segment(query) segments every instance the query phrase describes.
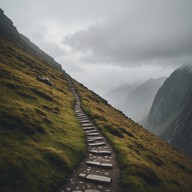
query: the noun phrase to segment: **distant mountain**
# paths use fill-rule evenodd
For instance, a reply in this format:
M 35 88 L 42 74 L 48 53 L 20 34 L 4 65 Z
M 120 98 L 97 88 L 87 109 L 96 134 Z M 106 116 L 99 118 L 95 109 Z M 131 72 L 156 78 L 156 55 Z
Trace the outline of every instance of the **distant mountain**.
M 166 79 L 165 77 L 160 77 L 162 78 L 154 79 L 150 79 L 145 82 L 130 92 L 125 99 L 124 104 L 123 103 L 125 113 L 134 120 L 136 121 L 140 121 L 145 118 L 148 114 L 154 98 L 158 90 Z
M 139 85 L 138 84 L 130 85 L 123 85 L 117 88 L 110 91 L 106 96 L 107 100 L 116 107 L 120 110 L 124 112 L 127 116 L 138 122 L 144 119 L 148 114 L 154 98 L 158 90 L 166 79 L 165 77 L 160 77 L 162 78 L 154 79 L 150 79 L 143 83 Z
M 26 37 L 18 32 L 12 21 L 5 15 L 3 10 L 1 8 L 0 10 L 0 36 L 12 42 L 18 46 L 19 47 L 24 49 L 31 54 L 46 62 L 50 65 L 62 71 L 63 72 L 61 65 L 58 63 L 50 56 L 40 49 L 39 48 L 39 47 L 34 44 Z
M 126 97 L 130 92 L 131 91 L 137 87 L 137 84 L 129 85 L 124 85 L 126 84 L 122 85 L 114 89 L 113 89 L 107 93 L 105 97 L 108 101 L 110 103 L 114 106 L 118 108 L 119 109 L 123 110 L 122 105 L 122 104 Z
M 165 82 L 159 90 L 155 98 L 144 126 L 149 130 L 170 143 L 170 144 L 188 154 L 192 155 L 192 65 L 184 65 L 174 71 L 171 75 Z

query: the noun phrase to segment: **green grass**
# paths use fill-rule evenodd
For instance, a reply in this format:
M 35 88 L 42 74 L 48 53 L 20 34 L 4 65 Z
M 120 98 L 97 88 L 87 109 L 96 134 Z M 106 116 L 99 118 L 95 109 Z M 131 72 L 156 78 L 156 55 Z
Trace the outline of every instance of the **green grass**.
M 0 62 L 0 88 L 1 92 L 0 103 L 0 192 L 7 192 L 11 191 L 20 192 L 33 192 L 44 191 L 49 192 L 56 191 L 65 182 L 67 177 L 78 164 L 83 157 L 86 151 L 85 136 L 75 115 L 73 108 L 74 102 L 74 98 L 68 87 L 65 75 L 62 73 L 3 39 L 0 39 L 0 49 L 1 53 Z M 38 74 L 49 78 L 53 85 L 52 87 L 37 80 Z
M 85 136 L 76 117 L 73 109 L 74 103 L 74 98 L 67 84 L 66 75 L 62 73 L 3 39 L 0 39 L 0 88 L 1 92 L 0 103 L 0 191 L 3 192 L 49 192 L 56 191 L 66 180 L 69 175 L 83 157 L 86 151 Z M 166 143 L 147 131 L 127 117 L 122 113 L 111 106 L 104 100 L 94 93 L 75 81 L 74 82 L 76 87 L 81 97 L 84 110 L 107 138 L 115 150 L 121 173 L 120 181 L 123 191 L 138 192 L 190 192 L 192 187 L 192 161 L 181 153 L 172 148 Z M 49 77 L 53 87 L 36 80 L 38 75 Z
M 84 110 L 106 137 L 112 145 L 117 155 L 117 159 L 120 169 L 121 174 L 120 181 L 123 191 L 136 192 L 190 192 L 192 187 L 192 160 L 188 158 L 176 150 L 166 143 L 147 131 L 142 127 L 128 118 L 121 112 L 111 106 L 104 100 L 97 95 L 96 94 L 74 80 L 75 87 L 77 89 L 82 101 Z

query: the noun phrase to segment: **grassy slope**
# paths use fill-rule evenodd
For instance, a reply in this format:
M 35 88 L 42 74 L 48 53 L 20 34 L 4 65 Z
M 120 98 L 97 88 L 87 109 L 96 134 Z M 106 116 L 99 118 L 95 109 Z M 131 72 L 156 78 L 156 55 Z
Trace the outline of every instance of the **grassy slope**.
M 77 88 L 82 100 L 84 111 L 89 115 L 105 136 L 106 136 L 113 146 L 117 154 L 117 158 L 121 172 L 120 182 L 123 187 L 124 191 L 137 192 L 137 191 L 150 192 L 157 191 L 161 192 L 165 191 L 172 192 L 187 192 L 191 191 L 192 185 L 192 160 L 187 158 L 181 153 L 171 147 L 166 143 L 144 129 L 130 119 L 125 117 L 122 113 L 118 111 L 108 104 L 98 96 L 86 88 L 75 81 L 74 81 L 76 88 Z
M 84 134 L 76 118 L 73 110 L 74 98 L 68 88 L 65 75 L 49 66 L 45 63 L 24 52 L 12 44 L 0 38 L 0 88 L 1 92 L 0 103 L 0 192 L 18 191 L 43 192 L 56 191 L 59 185 L 64 182 L 69 173 L 82 157 L 86 149 Z M 53 84 L 52 87 L 37 80 L 37 75 L 48 76 Z

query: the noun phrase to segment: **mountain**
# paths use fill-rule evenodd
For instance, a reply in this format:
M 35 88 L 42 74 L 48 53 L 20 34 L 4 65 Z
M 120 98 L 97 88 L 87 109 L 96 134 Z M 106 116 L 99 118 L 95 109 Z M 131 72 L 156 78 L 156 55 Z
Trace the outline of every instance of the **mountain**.
M 165 77 L 160 77 L 162 78 L 154 79 L 150 79 L 145 82 L 130 92 L 125 99 L 124 104 L 123 106 L 127 106 L 126 107 L 124 110 L 125 113 L 134 120 L 136 121 L 140 121 L 145 118 L 148 114 L 153 101 L 156 94 L 158 90 L 166 79 Z
M 110 103 L 114 106 L 122 110 L 123 110 L 122 107 L 122 101 L 124 101 L 126 96 L 127 96 L 127 94 L 135 88 L 136 88 L 136 84 L 132 84 L 134 85 L 122 85 L 116 88 L 109 91 L 105 96 L 105 97 L 109 103 Z
M 70 78 L 80 96 L 84 112 L 91 118 L 94 123 L 111 144 L 115 152 L 121 175 L 119 179 L 120 185 L 124 191 L 137 192 L 151 192 L 155 191 L 160 192 L 178 192 L 176 191 L 191 192 L 192 170 L 192 160 L 173 148 L 168 144 L 149 132 L 139 125 L 114 108 L 98 95 L 87 88 L 53 65 L 35 54 L 33 48 L 27 49 L 22 45 L 23 41 L 15 31 L 15 27 L 8 20 L 0 30 L 0 88 L 1 92 L 0 103 L 0 192 L 48 192 L 57 191 L 66 182 L 69 175 L 73 172 L 84 157 L 88 149 L 86 142 L 85 134 L 74 112 L 74 104 L 75 98 L 70 89 L 67 79 Z M 1 14 L 0 20 L 7 21 L 7 16 Z M 9 32 L 4 32 L 9 27 Z
M 145 125 L 148 129 L 157 135 L 161 138 L 167 141 L 172 145 L 187 154 L 192 155 L 192 146 L 191 148 L 192 140 L 192 131 L 191 127 L 192 123 L 192 107 L 191 109 L 192 103 L 192 65 L 183 65 L 183 66 L 175 70 L 162 86 L 156 95 Z
M 0 36 L 1 36 L 8 40 L 12 42 L 29 53 L 32 54 L 40 59 L 44 61 L 50 65 L 60 70 L 62 70 L 61 65 L 55 61 L 55 60 L 43 51 L 37 46 L 31 42 L 28 38 L 21 34 L 17 31 L 16 27 L 13 26 L 13 22 L 5 15 L 2 9 L 0 9 Z
M 166 79 L 165 77 L 160 77 L 162 78 L 154 79 L 150 79 L 143 83 L 139 85 L 135 84 L 136 85 L 124 85 L 110 91 L 106 96 L 107 100 L 116 107 L 120 110 L 124 112 L 127 116 L 131 118 L 135 121 L 140 122 L 145 118 L 146 118 L 148 114 L 153 101 L 156 94 L 158 90 Z

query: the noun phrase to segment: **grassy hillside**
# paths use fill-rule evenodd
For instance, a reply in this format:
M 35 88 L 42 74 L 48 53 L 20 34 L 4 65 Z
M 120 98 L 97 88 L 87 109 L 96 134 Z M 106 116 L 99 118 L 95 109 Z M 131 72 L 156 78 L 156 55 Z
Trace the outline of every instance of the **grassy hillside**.
M 135 123 L 130 119 L 125 117 L 122 113 L 118 111 L 111 106 L 107 104 L 107 102 L 91 91 L 82 85 L 75 81 L 73 81 L 81 97 L 84 110 L 89 116 L 111 143 L 117 154 L 117 158 L 121 172 L 120 182 L 123 187 L 124 191 L 139 192 L 152 192 L 156 191 L 163 192 L 163 191 L 170 192 L 190 192 L 192 187 L 192 160 L 187 158 L 181 153 L 171 147 L 166 143 L 144 129 L 139 125 Z
M 55 69 L 43 62 L 3 39 L 0 39 L 0 87 L 1 91 L 0 104 L 0 192 L 7 192 L 11 191 L 20 192 L 49 192 L 56 191 L 61 184 L 63 184 L 69 174 L 82 158 L 86 150 L 85 137 L 73 110 L 74 98 L 68 87 L 66 79 L 66 75 Z M 146 191 L 150 192 L 157 191 L 182 192 L 191 191 L 192 177 L 192 161 L 135 123 L 130 119 L 126 118 L 123 114 L 107 104 L 107 102 L 74 80 L 74 83 L 82 99 L 84 111 L 89 115 L 94 122 L 108 139 L 116 151 L 121 173 L 120 183 L 123 187 L 124 191 L 139 192 Z M 44 76 L 49 78 L 53 86 L 48 85 L 36 79 L 38 75 Z
M 83 157 L 86 149 L 85 138 L 84 134 L 75 115 L 73 110 L 74 98 L 68 87 L 65 75 L 36 58 L 3 39 L 0 39 L 0 88 L 1 92 L 0 103 L 0 192 L 18 191 L 21 192 L 56 191 L 61 184 L 65 181 L 67 176 Z M 52 87 L 36 79 L 38 75 L 48 77 L 53 85 Z

